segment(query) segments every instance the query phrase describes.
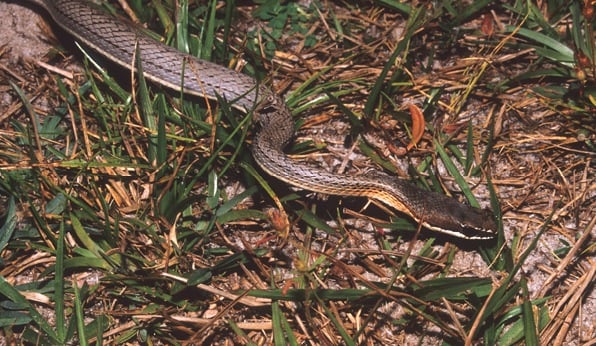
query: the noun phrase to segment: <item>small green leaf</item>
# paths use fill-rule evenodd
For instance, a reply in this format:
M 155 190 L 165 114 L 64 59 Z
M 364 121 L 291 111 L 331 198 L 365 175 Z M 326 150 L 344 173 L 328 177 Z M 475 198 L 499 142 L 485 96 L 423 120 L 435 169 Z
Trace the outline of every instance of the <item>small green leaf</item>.
M 188 277 L 187 285 L 192 286 L 207 282 L 211 279 L 212 275 L 212 271 L 209 269 L 201 268 L 190 273 Z

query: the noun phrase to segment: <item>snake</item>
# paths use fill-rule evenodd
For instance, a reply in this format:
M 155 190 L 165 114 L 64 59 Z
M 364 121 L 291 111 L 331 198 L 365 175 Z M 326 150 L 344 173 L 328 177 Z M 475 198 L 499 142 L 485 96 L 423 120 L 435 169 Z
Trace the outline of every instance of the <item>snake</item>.
M 291 111 L 283 99 L 270 88 L 251 77 L 211 62 L 199 59 L 160 42 L 148 35 L 145 29 L 126 20 L 114 17 L 95 5 L 85 0 L 26 0 L 43 8 L 55 23 L 75 40 L 104 57 L 116 65 L 135 70 L 135 59 L 140 59 L 144 77 L 152 82 L 174 91 L 218 101 L 223 99 L 237 109 L 246 113 L 252 112 L 253 121 L 257 129 L 253 137 L 251 149 L 255 161 L 265 173 L 295 187 L 328 195 L 363 197 L 383 204 L 409 217 L 425 228 L 458 238 L 473 240 L 494 239 L 498 231 L 493 213 L 489 208 L 481 209 L 461 203 L 454 198 L 435 192 L 426 191 L 403 179 L 392 176 L 380 171 L 351 175 L 336 174 L 292 158 L 286 154 L 285 149 L 294 138 L 294 121 Z

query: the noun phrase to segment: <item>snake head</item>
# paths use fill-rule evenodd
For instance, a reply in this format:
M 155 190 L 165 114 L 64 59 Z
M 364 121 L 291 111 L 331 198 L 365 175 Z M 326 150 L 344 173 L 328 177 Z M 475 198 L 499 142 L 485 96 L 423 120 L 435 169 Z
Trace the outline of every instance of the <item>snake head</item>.
M 416 186 L 397 178 L 383 174 L 377 174 L 373 177 L 367 177 L 367 182 L 374 180 L 376 183 L 374 191 L 366 196 L 376 199 L 401 212 L 408 215 L 428 229 L 459 238 L 472 240 L 487 239 L 494 239 L 497 234 L 497 225 L 494 219 L 493 212 L 489 209 L 482 209 L 463 204 L 454 199 L 439 193 L 423 190 Z

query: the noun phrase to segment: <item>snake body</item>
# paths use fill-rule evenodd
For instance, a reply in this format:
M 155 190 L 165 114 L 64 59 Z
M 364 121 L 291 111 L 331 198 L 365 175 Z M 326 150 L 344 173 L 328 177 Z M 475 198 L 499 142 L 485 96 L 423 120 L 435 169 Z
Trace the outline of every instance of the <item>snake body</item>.
M 291 113 L 282 98 L 247 75 L 241 74 L 216 64 L 199 59 L 156 41 L 136 26 L 115 18 L 85 1 L 77 0 L 27 0 L 44 8 L 58 25 L 77 40 L 120 66 L 127 68 L 134 66 L 134 57 L 138 54 L 142 64 L 145 78 L 174 90 L 211 99 L 224 98 L 240 111 L 252 112 L 259 129 L 253 138 L 252 153 L 256 162 L 268 174 L 294 186 L 313 191 L 332 195 L 365 197 L 379 201 L 409 216 L 429 229 L 465 239 L 492 239 L 496 233 L 496 225 L 490 210 L 470 207 L 438 193 L 424 191 L 400 179 L 378 172 L 355 176 L 337 175 L 291 159 L 284 153 L 284 149 L 294 136 L 294 123 Z

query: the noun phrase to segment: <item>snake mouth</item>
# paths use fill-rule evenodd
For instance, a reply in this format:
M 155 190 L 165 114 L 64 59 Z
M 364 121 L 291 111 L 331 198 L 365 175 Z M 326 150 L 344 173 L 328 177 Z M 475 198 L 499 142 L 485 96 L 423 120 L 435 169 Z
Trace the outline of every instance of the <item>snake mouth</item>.
M 431 225 L 425 222 L 423 225 L 424 227 L 434 231 L 458 238 L 468 240 L 493 240 L 496 238 L 496 234 L 494 230 L 490 229 L 470 227 L 463 224 L 459 224 L 459 227 L 442 228 L 435 225 Z

